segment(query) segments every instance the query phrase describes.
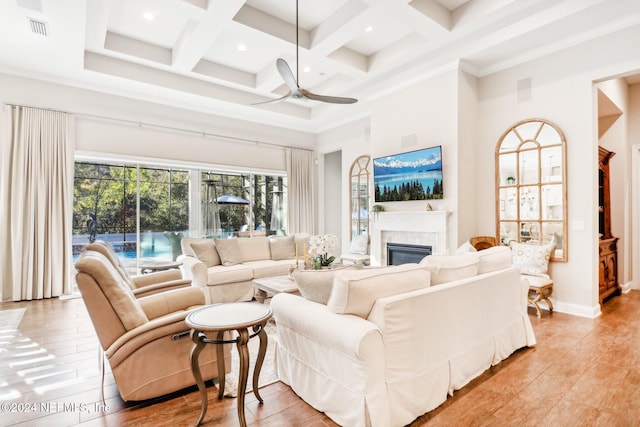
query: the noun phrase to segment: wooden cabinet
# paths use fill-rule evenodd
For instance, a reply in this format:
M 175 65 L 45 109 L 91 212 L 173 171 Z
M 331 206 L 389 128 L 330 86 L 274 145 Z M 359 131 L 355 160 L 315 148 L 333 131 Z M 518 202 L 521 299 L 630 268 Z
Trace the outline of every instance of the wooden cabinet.
M 609 177 L 609 161 L 616 154 L 599 146 L 599 206 L 598 210 L 600 239 L 599 244 L 599 298 L 601 303 L 607 298 L 612 295 L 620 295 L 620 289 L 618 285 L 617 262 L 617 238 L 611 235 L 611 215 Z
M 620 294 L 620 289 L 618 285 L 617 264 L 617 238 L 610 238 L 612 239 L 600 240 L 599 249 L 599 296 L 600 302 L 613 294 L 618 295 Z

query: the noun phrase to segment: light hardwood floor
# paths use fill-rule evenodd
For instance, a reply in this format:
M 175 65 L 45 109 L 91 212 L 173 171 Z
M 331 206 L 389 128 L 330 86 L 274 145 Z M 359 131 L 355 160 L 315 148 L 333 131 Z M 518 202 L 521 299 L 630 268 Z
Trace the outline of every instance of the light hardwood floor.
M 640 291 L 613 298 L 604 305 L 602 317 L 588 319 L 544 311 L 542 319 L 537 318 L 533 309 L 528 310 L 539 343 L 536 347 L 519 351 L 497 366 L 490 369 L 434 410 L 415 420 L 411 426 L 611 426 L 640 426 Z M 97 343 L 93 328 L 81 299 L 53 300 L 0 304 L 0 311 L 27 308 L 17 330 L 0 324 L 0 400 L 1 406 L 0 425 L 57 426 L 192 426 L 199 413 L 199 396 L 195 387 L 154 401 L 132 403 L 121 401 L 110 373 L 106 378 L 106 408 L 100 406 L 100 384 Z M 281 382 L 260 389 L 265 404 L 259 405 L 252 394 L 247 395 L 246 415 L 248 424 L 254 426 L 336 426 L 329 418 L 309 406 Z M 217 400 L 212 389 L 204 425 L 221 426 L 237 426 L 236 399 Z

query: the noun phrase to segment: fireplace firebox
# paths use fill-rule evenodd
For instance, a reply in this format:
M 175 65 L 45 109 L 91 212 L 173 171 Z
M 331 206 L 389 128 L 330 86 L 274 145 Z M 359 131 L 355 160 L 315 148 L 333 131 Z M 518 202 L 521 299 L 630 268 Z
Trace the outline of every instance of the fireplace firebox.
M 426 256 L 432 254 L 432 247 L 424 245 L 405 244 L 397 243 L 387 243 L 386 248 L 386 252 L 387 265 L 399 265 L 407 263 L 418 263 Z

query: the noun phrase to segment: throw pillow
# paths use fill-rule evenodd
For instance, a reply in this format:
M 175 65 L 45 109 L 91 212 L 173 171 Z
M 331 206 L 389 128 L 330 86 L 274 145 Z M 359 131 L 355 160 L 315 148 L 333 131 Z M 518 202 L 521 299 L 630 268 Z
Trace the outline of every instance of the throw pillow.
M 201 238 L 187 237 L 183 237 L 180 242 L 181 246 L 182 254 L 187 256 L 196 257 L 196 255 L 191 245 L 194 243 L 206 243 L 212 241 L 211 239 Z
M 328 302 L 333 286 L 335 272 L 343 269 L 317 270 L 310 270 L 295 270 L 292 274 L 293 278 L 303 297 L 309 300 L 326 305 Z M 344 269 L 350 269 L 353 267 L 348 267 Z
M 458 255 L 431 255 L 427 256 L 420 261 L 420 266 L 431 273 L 431 285 L 440 284 L 465 278 L 474 276 L 478 273 L 479 263 L 478 253 L 469 253 Z
M 256 261 L 267 260 L 271 259 L 270 247 L 268 238 L 265 236 L 248 237 L 244 237 L 236 239 L 240 252 L 241 260 L 240 262 Z
M 243 261 L 241 252 L 238 243 L 237 238 L 232 238 L 228 239 L 215 239 L 215 245 L 221 260 L 222 265 L 226 266 L 230 266 L 239 264 Z
M 429 273 L 416 264 L 405 264 L 376 269 L 340 270 L 335 272 L 332 291 L 327 304 L 328 309 L 339 314 L 353 314 L 366 319 L 376 301 L 380 298 L 425 288 L 430 286 Z
M 510 247 L 504 246 L 495 246 L 484 250 L 478 251 L 479 263 L 478 274 L 482 274 L 507 268 L 511 266 L 512 262 L 512 252 Z
M 477 252 L 477 250 L 471 245 L 469 241 L 468 241 L 464 243 L 456 250 L 455 254 L 459 255 L 460 254 L 470 253 Z
M 547 273 L 550 256 L 552 252 L 555 248 L 555 244 L 538 245 L 512 242 L 510 246 L 512 250 L 512 265 L 519 268 L 522 274 L 528 275 L 539 276 L 545 275 Z
M 275 237 L 273 236 L 269 238 L 269 242 L 272 260 L 282 260 L 293 259 L 296 257 L 296 253 L 295 236 L 293 235 L 283 237 Z M 299 252 L 299 258 L 302 258 L 302 254 Z
M 190 245 L 194 252 L 196 256 L 199 260 L 204 262 L 208 267 L 216 266 L 221 264 L 221 260 L 213 241 L 208 241 L 210 242 L 192 243 Z
M 361 235 L 353 236 L 350 246 L 349 252 L 355 254 L 360 254 L 364 255 L 367 254 L 368 240 L 368 235 L 364 234 Z

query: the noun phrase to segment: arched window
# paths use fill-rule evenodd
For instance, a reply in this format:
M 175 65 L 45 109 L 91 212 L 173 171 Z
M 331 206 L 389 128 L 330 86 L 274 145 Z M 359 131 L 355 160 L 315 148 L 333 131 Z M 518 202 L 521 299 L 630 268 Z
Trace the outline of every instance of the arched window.
M 555 251 L 550 258 L 555 261 L 567 261 L 567 207 L 566 184 L 566 140 L 561 130 L 551 122 L 541 119 L 529 119 L 520 122 L 508 129 L 498 142 L 496 149 L 496 202 L 497 236 L 503 244 L 507 245 L 512 241 L 540 244 L 555 243 Z
M 357 158 L 353 163 L 350 170 L 350 220 L 350 237 L 364 234 L 369 235 L 369 204 L 370 196 L 369 192 L 370 186 L 370 179 L 369 164 L 371 159 L 369 155 L 364 155 Z

